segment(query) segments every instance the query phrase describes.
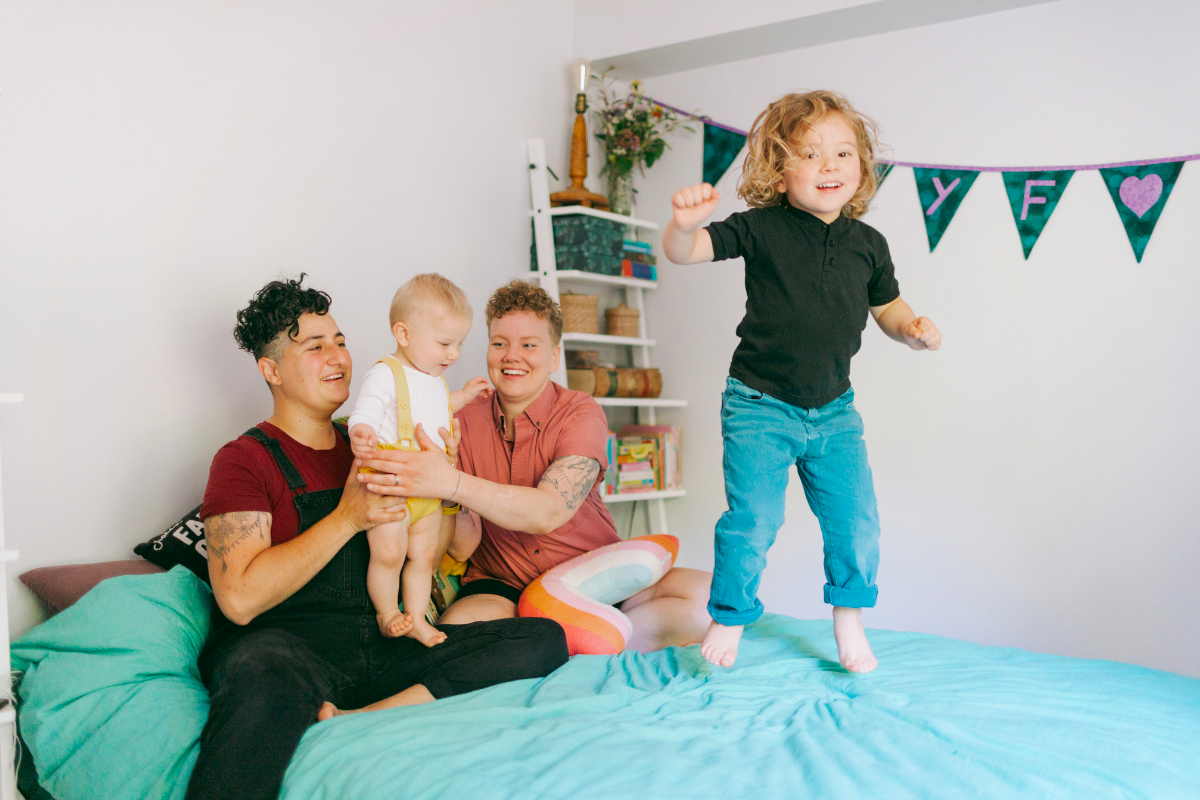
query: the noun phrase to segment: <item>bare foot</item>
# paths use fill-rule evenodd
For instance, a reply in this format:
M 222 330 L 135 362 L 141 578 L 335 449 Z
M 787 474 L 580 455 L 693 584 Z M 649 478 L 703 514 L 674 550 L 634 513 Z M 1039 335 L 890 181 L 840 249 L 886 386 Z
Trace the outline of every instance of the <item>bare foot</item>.
M 414 621 L 412 628 L 406 635 L 419 641 L 427 647 L 432 647 L 443 642 L 446 638 L 446 634 L 430 625 L 423 616 L 419 619 Z
M 713 621 L 706 632 L 701 645 L 701 654 L 712 664 L 728 668 L 733 666 L 736 659 L 738 647 L 744 626 L 740 625 L 726 626 Z
M 377 614 L 377 622 L 382 635 L 389 638 L 396 638 L 408 634 L 413 626 L 413 618 L 397 608 L 387 612 Z
M 861 608 L 833 607 L 834 631 L 838 649 L 839 661 L 844 668 L 853 673 L 867 673 L 878 667 L 878 662 L 871 649 L 861 622 Z
M 352 711 L 339 709 L 330 702 L 326 701 L 321 707 L 318 712 L 317 719 L 319 723 L 330 719 L 336 716 L 355 712 Z

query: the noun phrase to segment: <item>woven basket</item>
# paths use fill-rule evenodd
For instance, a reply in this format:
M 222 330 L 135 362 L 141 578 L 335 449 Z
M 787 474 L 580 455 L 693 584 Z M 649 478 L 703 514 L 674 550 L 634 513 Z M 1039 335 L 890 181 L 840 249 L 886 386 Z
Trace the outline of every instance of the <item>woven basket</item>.
M 568 292 L 560 295 L 560 306 L 563 317 L 563 331 L 599 334 L 599 295 L 592 295 L 576 294 Z
M 640 310 L 628 308 L 623 303 L 618 307 L 610 308 L 605 311 L 606 319 L 606 333 L 612 336 L 639 337 L 639 324 Z

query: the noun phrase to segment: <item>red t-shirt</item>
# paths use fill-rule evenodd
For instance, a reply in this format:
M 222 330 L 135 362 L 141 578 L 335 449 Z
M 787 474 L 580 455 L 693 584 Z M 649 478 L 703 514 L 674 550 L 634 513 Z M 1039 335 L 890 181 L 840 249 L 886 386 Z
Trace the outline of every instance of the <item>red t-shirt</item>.
M 272 513 L 271 531 L 272 545 L 280 544 L 298 535 L 300 522 L 293 500 L 294 494 L 266 446 L 244 434 L 222 447 L 213 459 L 200 513 L 201 520 L 224 513 L 251 511 L 262 511 Z M 335 446 L 328 450 L 316 450 L 301 444 L 273 425 L 265 422 L 257 426 L 281 444 L 282 449 L 306 482 L 305 492 L 344 488 L 353 459 L 349 445 L 340 434 L 336 436 Z
M 606 448 L 609 425 L 602 409 L 590 396 L 549 382 L 542 394 L 515 420 L 515 441 L 505 442 L 502 411 L 495 395 L 478 399 L 455 414 L 461 424 L 460 464 L 463 471 L 499 484 L 536 487 L 549 464 L 563 456 L 580 455 L 596 460 L 601 466 L 595 482 L 581 506 L 566 524 L 548 534 L 539 536 L 508 530 L 484 519 L 482 541 L 472 557 L 465 581 L 490 577 L 522 589 L 548 569 L 586 552 L 619 541 L 614 521 L 598 490 L 607 467 Z

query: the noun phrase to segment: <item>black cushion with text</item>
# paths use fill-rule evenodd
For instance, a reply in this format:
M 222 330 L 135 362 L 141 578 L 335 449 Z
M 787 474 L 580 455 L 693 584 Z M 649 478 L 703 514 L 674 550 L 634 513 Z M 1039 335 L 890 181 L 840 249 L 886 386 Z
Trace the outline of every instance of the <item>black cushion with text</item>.
M 182 564 L 203 580 L 209 582 L 206 547 L 203 522 L 199 518 L 200 507 L 198 506 L 153 539 L 134 547 L 134 553 L 159 566 L 169 570 L 176 565 Z

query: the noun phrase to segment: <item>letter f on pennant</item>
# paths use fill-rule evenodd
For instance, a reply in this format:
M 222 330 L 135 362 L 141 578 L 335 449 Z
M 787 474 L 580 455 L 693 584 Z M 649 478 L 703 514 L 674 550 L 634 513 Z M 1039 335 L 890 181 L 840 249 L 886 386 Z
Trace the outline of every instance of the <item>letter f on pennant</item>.
M 1031 196 L 1032 189 L 1037 186 L 1046 187 L 1052 187 L 1056 185 L 1056 180 L 1025 180 L 1024 200 L 1020 220 L 1023 221 L 1027 219 L 1029 206 L 1032 204 L 1047 204 L 1047 198 L 1042 196 Z

